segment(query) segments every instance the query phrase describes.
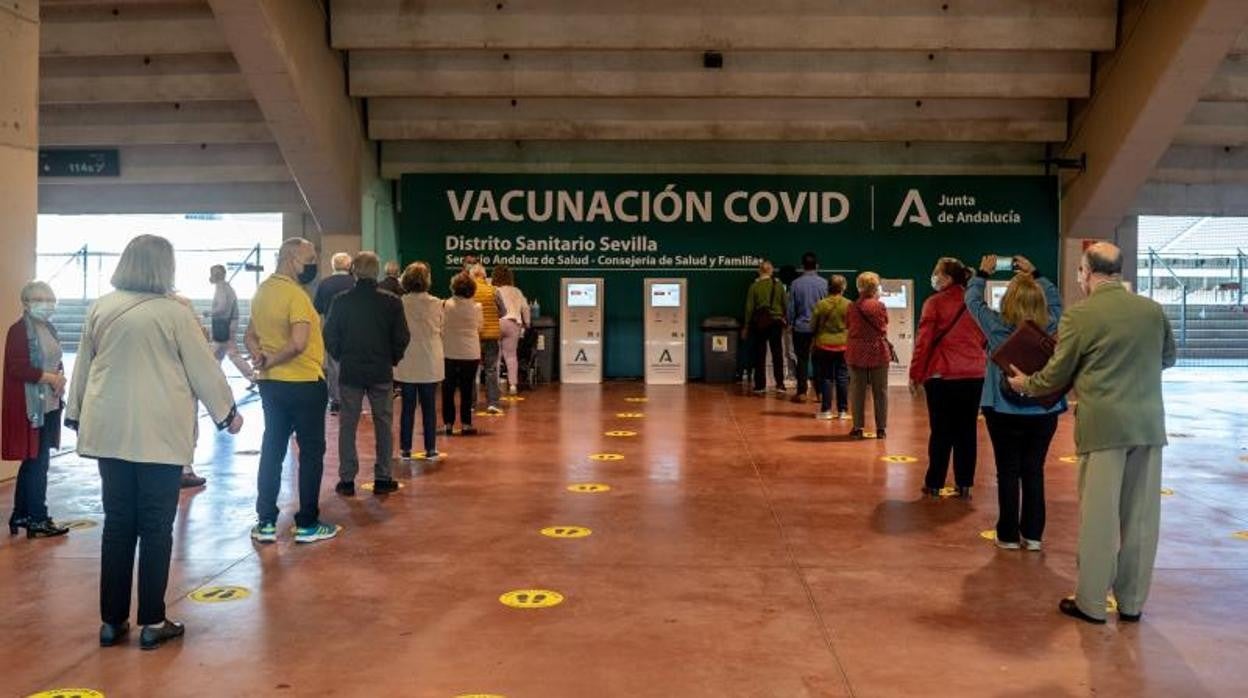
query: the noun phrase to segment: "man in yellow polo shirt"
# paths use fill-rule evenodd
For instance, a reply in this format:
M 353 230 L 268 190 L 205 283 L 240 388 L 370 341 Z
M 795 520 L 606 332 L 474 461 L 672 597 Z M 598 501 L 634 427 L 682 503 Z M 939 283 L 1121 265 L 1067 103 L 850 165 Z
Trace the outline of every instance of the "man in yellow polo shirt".
M 310 241 L 294 238 L 284 241 L 279 251 L 276 272 L 259 287 L 251 303 L 251 320 L 244 339 L 260 376 L 258 383 L 265 419 L 258 478 L 257 523 L 250 534 L 255 541 L 266 543 L 276 542 L 277 499 L 281 483 L 282 468 L 292 431 L 299 446 L 299 510 L 295 516 L 295 542 L 312 543 L 333 538 L 342 528 L 319 520 L 319 498 L 325 448 L 325 411 L 329 396 L 322 368 L 325 354 L 320 319 L 305 286 L 316 279 L 318 254 Z

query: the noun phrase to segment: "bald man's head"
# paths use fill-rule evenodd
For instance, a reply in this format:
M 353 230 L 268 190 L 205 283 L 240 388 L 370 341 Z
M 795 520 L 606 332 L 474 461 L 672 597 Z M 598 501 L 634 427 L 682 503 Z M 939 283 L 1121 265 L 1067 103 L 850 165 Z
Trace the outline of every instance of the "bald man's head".
M 1122 254 L 1120 249 L 1114 244 L 1107 242 L 1098 242 L 1089 247 L 1084 253 L 1084 266 L 1089 275 L 1107 276 L 1111 277 L 1120 275 L 1122 271 Z

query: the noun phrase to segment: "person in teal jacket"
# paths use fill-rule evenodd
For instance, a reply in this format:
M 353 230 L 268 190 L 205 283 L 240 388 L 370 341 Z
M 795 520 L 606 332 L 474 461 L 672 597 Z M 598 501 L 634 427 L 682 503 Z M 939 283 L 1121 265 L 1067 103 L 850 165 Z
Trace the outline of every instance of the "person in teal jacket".
M 1064 397 L 1051 407 L 1046 408 L 1003 389 L 1001 368 L 988 359 L 980 403 L 993 447 L 998 477 L 999 516 L 996 527 L 996 545 L 1002 549 L 1040 551 L 1045 523 L 1044 466 L 1050 444 L 1057 428 L 1058 416 L 1068 408 Z M 987 281 L 996 270 L 996 256 L 984 256 L 975 277 L 969 283 L 965 295 L 967 310 L 987 339 L 989 355 L 1001 346 L 1023 322 L 1032 321 L 1050 334 L 1056 333 L 1062 312 L 1061 296 L 1056 286 L 1041 274 L 1029 260 L 1020 256 L 1014 258 L 1013 266 L 1017 272 L 1002 299 L 1000 312 L 993 310 L 985 300 Z

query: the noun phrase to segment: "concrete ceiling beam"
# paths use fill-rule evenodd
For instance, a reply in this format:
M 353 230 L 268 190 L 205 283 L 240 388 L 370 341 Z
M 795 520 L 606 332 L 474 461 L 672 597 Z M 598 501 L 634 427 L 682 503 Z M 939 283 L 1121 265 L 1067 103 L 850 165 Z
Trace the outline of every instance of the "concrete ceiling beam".
M 1013 141 L 1062 142 L 1066 136 L 1066 102 L 1062 100 L 849 100 L 827 99 L 789 100 L 753 99 L 523 99 L 370 99 L 369 134 L 375 140 L 721 140 L 970 141 Z
M 618 141 L 478 141 L 458 142 L 436 141 L 388 141 L 382 144 L 382 176 L 393 180 L 408 172 L 641 172 L 803 174 L 958 174 L 1033 175 L 1043 173 L 1044 145 L 1035 144 L 894 143 L 778 142 Z
M 1248 3 L 1241 0 L 1160 0 L 1147 4 L 1118 49 L 1092 97 L 1078 117 L 1064 152 L 1067 157 L 1087 156 L 1087 169 L 1065 183 L 1062 210 L 1062 234 L 1073 237 L 1099 237 L 1115 230 L 1136 199 L 1137 193 L 1180 131 L 1189 112 L 1248 22 Z
M 1226 58 L 1202 93 L 1201 100 L 1206 101 L 1248 101 L 1248 55 L 1231 55 Z
M 466 50 L 462 51 L 353 51 L 350 56 L 351 93 L 360 97 L 700 97 L 852 97 L 1076 98 L 1089 96 L 1090 54 L 1077 52 L 777 51 L 737 52 L 726 57 L 723 69 L 705 69 L 702 51 L 536 51 Z
M 1248 144 L 1248 103 L 1236 102 L 1202 102 L 1195 104 L 1175 136 L 1175 143 L 1189 145 L 1239 146 Z
M 40 52 L 42 56 L 93 56 L 145 55 L 229 52 L 229 48 L 208 6 L 202 2 L 148 3 L 136 4 L 120 2 L 103 4 L 45 4 L 42 10 L 41 41 Z
M 1188 184 L 1157 182 L 1147 182 L 1140 189 L 1129 213 L 1136 215 L 1242 217 L 1248 216 L 1248 183 Z
M 49 105 L 40 109 L 40 144 L 46 146 L 73 146 L 228 143 L 271 143 L 273 136 L 255 103 L 249 102 L 201 102 L 150 104 Z
M 127 184 L 87 186 L 52 183 L 39 183 L 39 213 L 65 215 L 96 214 L 184 213 L 193 212 L 228 213 L 255 213 L 300 212 L 305 210 L 302 197 L 295 183 L 245 183 L 188 184 Z
M 1167 151 L 1150 177 L 1150 181 L 1162 183 L 1195 184 L 1248 183 L 1248 148 L 1238 147 L 1183 145 L 1174 145 Z
M 741 0 L 701 0 L 674 3 L 669 0 L 618 0 L 609 4 L 576 0 L 534 0 L 527 2 L 464 2 L 460 0 L 335 0 L 332 6 L 332 44 L 339 49 L 457 49 L 560 48 L 622 50 L 647 49 L 678 50 L 849 49 L 1086 50 L 1111 50 L 1115 44 L 1116 0 L 963 0 L 947 3 L 924 0 L 841 0 L 835 3 L 818 0 L 774 0 L 764 3 Z
M 309 209 L 322 232 L 357 233 L 361 230 L 362 182 L 365 174 L 374 174 L 376 166 L 371 160 L 358 109 L 348 95 L 343 59 L 326 42 L 327 19 L 320 3 L 292 0 L 211 0 L 210 4 L 277 143 L 306 200 Z
M 45 104 L 126 103 L 143 102 L 234 101 L 251 99 L 251 91 L 232 56 L 225 54 L 85 57 L 43 57 L 40 67 L 40 103 Z

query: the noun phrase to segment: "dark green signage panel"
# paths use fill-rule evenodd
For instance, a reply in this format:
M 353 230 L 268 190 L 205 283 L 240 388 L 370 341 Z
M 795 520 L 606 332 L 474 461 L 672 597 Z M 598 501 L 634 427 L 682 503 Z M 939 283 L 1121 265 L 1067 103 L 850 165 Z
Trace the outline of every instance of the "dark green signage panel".
M 742 316 L 745 291 L 761 258 L 796 266 L 805 250 L 818 254 L 821 270 L 845 273 L 852 288 L 854 274 L 869 269 L 887 278 L 914 278 L 921 302 L 930 292 L 928 278 L 938 257 L 955 256 L 974 266 L 983 253 L 1027 255 L 1049 274 L 1057 271 L 1059 216 L 1057 179 L 1048 177 L 575 174 L 407 174 L 403 176 L 400 251 L 404 261 L 425 260 L 435 271 L 435 290 L 444 295 L 449 278 L 467 255 L 477 255 L 489 267 L 505 262 L 517 270 L 517 282 L 527 295 L 539 299 L 544 313 L 557 314 L 559 278 L 567 276 L 603 276 L 606 281 L 606 374 L 609 378 L 642 375 L 642 278 L 660 276 L 689 278 L 691 378 L 701 374 L 698 324 L 709 315 Z
M 95 149 L 91 150 L 75 149 L 40 149 L 39 154 L 39 177 L 120 177 L 120 164 L 119 151 L 115 149 Z

